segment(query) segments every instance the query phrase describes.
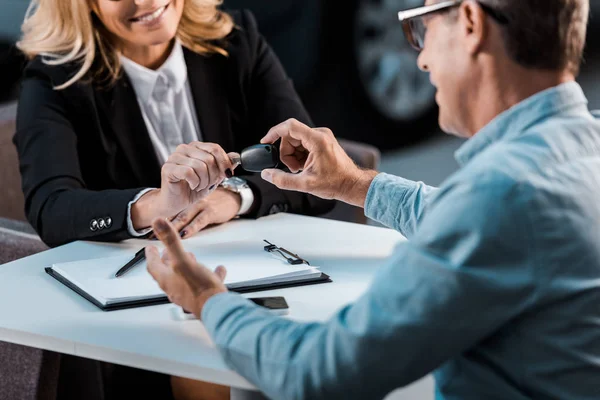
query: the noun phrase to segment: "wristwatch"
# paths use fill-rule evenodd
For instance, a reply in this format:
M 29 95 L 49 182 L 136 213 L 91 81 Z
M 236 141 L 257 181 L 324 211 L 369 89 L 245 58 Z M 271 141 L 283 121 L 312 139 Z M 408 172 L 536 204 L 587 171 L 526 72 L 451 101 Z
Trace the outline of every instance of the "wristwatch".
M 246 180 L 238 177 L 232 177 L 230 178 L 226 178 L 219 186 L 225 189 L 239 194 L 241 199 L 241 203 L 240 208 L 237 215 L 243 215 L 247 213 L 253 205 L 254 199 L 254 195 L 251 189 Z

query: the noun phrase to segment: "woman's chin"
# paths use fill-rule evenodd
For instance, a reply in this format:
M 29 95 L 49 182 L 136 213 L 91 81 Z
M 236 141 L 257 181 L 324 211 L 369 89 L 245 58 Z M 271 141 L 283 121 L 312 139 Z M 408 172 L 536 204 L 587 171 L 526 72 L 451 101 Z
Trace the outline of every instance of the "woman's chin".
M 132 42 L 139 46 L 154 46 L 163 45 L 171 42 L 176 36 L 176 31 L 174 32 L 167 31 L 161 32 L 155 32 L 148 33 L 143 35 L 136 35 L 136 40 Z

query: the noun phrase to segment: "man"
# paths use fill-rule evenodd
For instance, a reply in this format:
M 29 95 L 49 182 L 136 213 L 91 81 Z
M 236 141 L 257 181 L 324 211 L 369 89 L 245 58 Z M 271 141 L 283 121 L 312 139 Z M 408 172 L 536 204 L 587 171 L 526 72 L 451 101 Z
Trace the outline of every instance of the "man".
M 600 122 L 587 110 L 587 101 L 575 81 L 583 51 L 589 0 L 468 0 L 443 2 L 428 1 L 425 7 L 399 14 L 410 42 L 422 51 L 418 61 L 436 87 L 442 129 L 471 139 L 456 153 L 462 168 L 437 189 L 389 175 L 359 170 L 344 153 L 328 129 L 312 129 L 290 120 L 272 129 L 262 141 L 271 143 L 280 138 L 282 161 L 297 175 L 271 170 L 263 172 L 263 178 L 284 189 L 298 190 L 363 206 L 368 216 L 400 231 L 409 238 L 378 273 L 369 291 L 326 323 L 300 323 L 271 316 L 239 296 L 225 292 L 223 267 L 212 273 L 185 253 L 175 231 L 164 221 L 155 221 L 155 229 L 169 250 L 161 260 L 156 249 L 148 250 L 149 270 L 173 301 L 200 316 L 228 364 L 272 398 L 377 399 L 434 371 L 438 399 L 598 399 L 600 393 Z

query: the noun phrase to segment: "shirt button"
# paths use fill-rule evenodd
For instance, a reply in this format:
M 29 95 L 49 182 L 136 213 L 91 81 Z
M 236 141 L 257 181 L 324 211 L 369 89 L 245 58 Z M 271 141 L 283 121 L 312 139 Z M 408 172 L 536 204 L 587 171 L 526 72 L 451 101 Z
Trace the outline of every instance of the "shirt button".
M 102 230 L 106 227 L 105 222 L 105 220 L 101 218 L 100 217 L 98 224 L 99 229 Z
M 96 219 L 92 219 L 94 220 L 91 220 L 90 225 L 89 227 L 92 232 L 94 232 L 98 230 L 98 221 Z
M 109 217 L 108 216 L 105 220 L 106 224 L 106 227 L 109 228 L 112 226 L 112 219 Z

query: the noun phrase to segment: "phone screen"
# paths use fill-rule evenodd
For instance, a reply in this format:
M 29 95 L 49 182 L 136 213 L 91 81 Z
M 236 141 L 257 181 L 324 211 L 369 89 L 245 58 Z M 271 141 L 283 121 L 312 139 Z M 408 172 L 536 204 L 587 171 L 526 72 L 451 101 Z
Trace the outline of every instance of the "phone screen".
M 274 310 L 278 310 L 287 309 L 288 305 L 284 297 L 261 297 L 259 298 L 250 298 L 248 299 L 263 307 Z

